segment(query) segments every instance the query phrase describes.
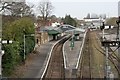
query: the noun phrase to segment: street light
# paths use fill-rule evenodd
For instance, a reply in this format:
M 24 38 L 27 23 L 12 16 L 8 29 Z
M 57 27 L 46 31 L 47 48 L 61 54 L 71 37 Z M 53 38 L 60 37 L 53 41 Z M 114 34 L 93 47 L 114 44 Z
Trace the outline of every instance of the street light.
M 25 37 L 28 36 L 35 36 L 35 34 L 25 35 L 24 33 L 24 56 L 23 54 L 24 64 L 25 64 L 26 55 L 25 54 L 26 50 L 25 49 L 25 45 L 26 44 L 25 40 L 26 42 Z

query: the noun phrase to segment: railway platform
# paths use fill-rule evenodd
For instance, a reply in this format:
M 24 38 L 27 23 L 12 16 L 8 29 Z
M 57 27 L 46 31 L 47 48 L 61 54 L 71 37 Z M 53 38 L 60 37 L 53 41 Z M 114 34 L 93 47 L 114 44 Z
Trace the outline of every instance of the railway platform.
M 67 75 L 65 76 L 69 78 L 70 77 L 71 77 L 75 78 L 74 73 L 76 73 L 76 71 L 78 67 L 79 61 L 81 54 L 82 48 L 84 44 L 82 43 L 84 43 L 85 35 L 87 33 L 81 33 L 80 36 L 79 40 L 75 40 L 74 43 L 74 45 L 73 50 L 70 45 L 71 45 L 71 41 L 69 40 L 64 44 L 63 49 L 64 63 L 64 64 L 66 71 Z M 69 73 L 71 74 L 68 74 Z
M 75 40 L 74 42 L 74 46 L 72 50 L 70 46 L 71 42 L 69 39 L 64 45 L 64 53 L 66 65 L 65 68 L 70 68 L 75 69 L 77 65 L 78 60 L 80 53 L 81 48 L 82 46 L 84 35 L 84 33 L 80 34 L 80 39 L 79 40 Z
M 52 41 L 45 44 L 40 45 L 42 46 L 37 47 L 36 51 L 37 49 L 37 53 L 35 57 L 34 55 L 34 58 L 30 61 L 32 62 L 27 63 L 27 61 L 25 65 L 26 65 L 25 70 L 22 72 L 24 73 L 22 77 L 23 78 L 40 78 L 42 74 L 45 67 L 45 66 L 47 59 L 49 53 L 52 47 L 56 41 Z

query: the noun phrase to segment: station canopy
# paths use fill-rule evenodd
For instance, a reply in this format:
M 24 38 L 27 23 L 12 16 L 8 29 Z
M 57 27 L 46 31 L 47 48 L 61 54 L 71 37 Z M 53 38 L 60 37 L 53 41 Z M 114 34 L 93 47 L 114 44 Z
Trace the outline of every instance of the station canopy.
M 44 30 L 48 32 L 49 35 L 53 35 L 62 33 L 62 30 L 58 27 L 47 26 L 47 28 L 46 26 Z
M 64 32 L 70 33 L 74 31 L 76 35 L 77 34 L 81 32 L 85 32 L 85 30 L 83 29 L 77 28 L 73 26 L 69 25 L 62 25 L 58 27 L 48 26 L 46 26 L 42 29 L 40 30 L 48 32 L 49 35 L 53 35 L 57 34 L 55 35 L 63 33 Z
M 65 33 L 71 33 L 78 34 L 86 32 L 85 31 L 85 29 L 77 28 L 74 29 L 65 31 L 67 32 Z

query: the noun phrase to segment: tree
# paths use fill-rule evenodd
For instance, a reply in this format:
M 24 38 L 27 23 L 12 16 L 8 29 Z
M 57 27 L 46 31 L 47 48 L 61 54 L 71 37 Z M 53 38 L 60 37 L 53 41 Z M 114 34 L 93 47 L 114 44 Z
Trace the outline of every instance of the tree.
M 63 19 L 64 24 L 70 24 L 68 25 L 76 26 L 77 24 L 77 23 L 70 15 L 66 15 L 64 21 Z
M 33 5 L 32 6 L 28 6 L 25 2 L 16 2 L 15 4 L 11 6 L 11 14 L 14 16 L 19 15 L 23 16 L 27 16 L 32 14 L 33 10 L 32 11 Z M 21 15 L 21 14 L 22 14 L 23 15 Z
M 111 25 L 117 27 L 116 20 L 117 22 L 117 17 L 112 17 L 108 19 L 106 19 L 106 25 Z
M 8 76 L 12 73 L 10 72 L 13 71 L 14 67 L 19 64 L 24 60 L 23 55 L 23 49 L 24 51 L 23 46 L 24 41 L 23 39 L 24 35 L 27 35 L 34 34 L 35 30 L 34 32 L 34 23 L 32 19 L 27 17 L 23 18 L 25 17 L 18 19 L 12 22 L 8 22 L 4 24 L 6 25 L 3 25 L 3 34 L 2 39 L 5 40 L 3 39 L 8 40 L 13 40 L 13 43 L 11 44 L 4 45 L 3 44 L 2 49 L 5 50 L 5 54 L 3 56 L 2 60 L 3 66 L 2 64 L 3 68 L 3 72 L 4 76 Z M 28 36 L 24 39 L 26 39 L 26 53 L 25 51 L 26 56 L 32 51 L 33 51 L 35 44 L 35 37 L 29 36 Z
M 11 8 L 10 7 L 15 3 L 13 2 L 6 2 L 0 1 L 0 12 L 3 12 L 1 11 L 5 12 L 6 10 L 10 10 Z
M 50 1 L 41 1 L 38 6 L 38 10 L 40 13 L 41 18 L 42 16 L 43 25 L 46 25 L 48 18 L 51 14 L 53 9 L 53 7 Z
M 4 14 L 15 16 L 20 16 L 21 14 L 24 15 L 31 15 L 32 11 L 33 5 L 32 6 L 28 6 L 25 2 L 7 2 L 1 1 L 0 8 L 0 12 L 2 12 Z

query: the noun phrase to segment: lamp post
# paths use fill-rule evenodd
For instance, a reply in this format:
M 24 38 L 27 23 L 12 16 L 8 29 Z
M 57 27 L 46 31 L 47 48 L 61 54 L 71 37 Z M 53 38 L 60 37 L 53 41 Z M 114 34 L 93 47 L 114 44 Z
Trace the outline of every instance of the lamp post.
M 74 34 L 75 32 L 73 30 L 72 35 L 72 37 L 70 45 L 71 49 L 72 50 L 73 50 L 74 44 L 74 36 L 75 38 Z
M 24 33 L 24 52 L 23 56 L 24 64 L 25 64 L 26 55 L 25 52 L 26 52 L 25 48 L 26 42 L 25 38 L 28 36 L 35 36 L 35 34 L 25 35 Z
M 12 43 L 12 40 L 2 40 L 2 38 L 0 38 L 0 80 L 2 80 L 2 57 L 4 54 L 4 50 L 2 50 L 2 44 L 7 44 Z

